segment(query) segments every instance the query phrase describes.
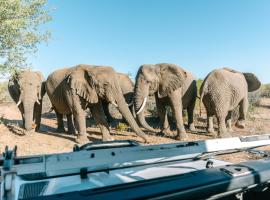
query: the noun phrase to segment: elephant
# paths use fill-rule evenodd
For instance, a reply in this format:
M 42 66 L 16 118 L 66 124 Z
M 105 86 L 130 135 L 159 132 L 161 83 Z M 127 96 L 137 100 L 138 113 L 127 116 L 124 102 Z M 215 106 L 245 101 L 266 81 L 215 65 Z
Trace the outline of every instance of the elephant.
M 172 109 L 174 117 L 176 121 L 177 135 L 177 139 L 181 140 L 187 138 L 186 132 L 184 126 L 182 113 L 183 109 L 187 109 L 188 115 L 188 126 L 191 131 L 195 131 L 195 127 L 193 121 L 193 115 L 197 94 L 197 90 L 196 81 L 193 75 L 189 72 L 174 64 L 164 63 L 158 64 L 146 64 L 141 66 L 138 71 L 136 77 L 134 96 L 134 102 L 137 119 L 141 126 L 150 131 L 157 132 L 153 128 L 149 126 L 145 120 L 144 111 L 148 95 L 155 95 L 156 104 L 159 117 L 160 118 L 161 132 L 163 132 L 169 129 L 169 125 L 167 117 L 166 105 L 170 105 Z
M 40 128 L 42 109 L 42 99 L 45 93 L 45 84 L 44 79 L 41 73 L 35 71 L 27 70 L 19 72 L 13 74 L 8 83 L 8 88 L 11 98 L 16 102 L 19 109 L 21 113 L 23 122 L 23 127 L 28 131 L 34 128 L 37 132 Z
M 106 141 L 113 140 L 112 136 L 110 135 L 109 126 L 106 120 L 102 106 L 102 100 L 109 102 L 118 107 L 119 110 L 131 127 L 136 133 L 139 136 L 147 143 L 147 138 L 136 122 L 129 110 L 122 93 L 116 73 L 112 67 L 80 64 L 74 67 L 57 70 L 48 76 L 46 83 L 46 90 L 57 116 L 58 124 L 58 130 L 64 129 L 64 126 L 62 122 L 63 115 L 67 115 L 68 127 L 68 131 L 71 133 L 75 133 L 75 129 L 73 123 L 73 119 L 72 115 L 74 116 L 75 124 L 78 131 L 77 140 L 75 140 L 79 143 L 87 142 L 86 131 L 85 109 L 89 108 L 96 122 L 99 126 L 101 130 L 103 140 Z
M 117 78 L 121 88 L 122 93 L 123 93 L 125 100 L 128 105 L 131 112 L 134 116 L 133 101 L 134 88 L 134 84 L 128 75 L 121 73 L 116 73 Z M 107 101 L 103 100 L 102 103 L 105 114 L 107 118 L 108 122 L 112 122 L 113 120 L 113 118 L 110 113 L 109 108 L 109 104 Z
M 209 73 L 202 83 L 200 90 L 200 98 L 204 105 L 206 109 L 207 115 L 207 129 L 209 133 L 214 133 L 213 122 L 213 116 L 217 116 L 218 126 L 218 137 L 229 137 L 231 136 L 226 127 L 226 121 L 229 131 L 232 131 L 232 124 L 231 120 L 232 110 L 236 108 L 239 104 L 239 117 L 237 121 L 236 125 L 241 128 L 245 128 L 245 121 L 249 103 L 248 100 L 248 92 L 252 92 L 258 90 L 262 84 L 259 80 L 254 74 L 250 73 L 242 73 L 229 68 L 219 68 L 221 69 L 216 69 Z

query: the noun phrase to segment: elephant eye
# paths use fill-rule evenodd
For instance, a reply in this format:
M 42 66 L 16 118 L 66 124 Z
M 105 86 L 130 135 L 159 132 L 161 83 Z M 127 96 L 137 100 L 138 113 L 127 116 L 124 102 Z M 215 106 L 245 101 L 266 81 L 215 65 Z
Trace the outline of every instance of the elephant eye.
M 146 80 L 145 81 L 146 84 L 150 84 L 150 81 Z

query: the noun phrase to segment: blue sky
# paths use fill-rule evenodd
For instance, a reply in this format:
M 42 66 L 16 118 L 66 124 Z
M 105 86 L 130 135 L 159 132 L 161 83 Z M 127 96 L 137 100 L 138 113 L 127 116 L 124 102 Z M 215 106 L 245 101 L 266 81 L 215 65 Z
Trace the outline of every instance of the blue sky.
M 43 72 L 45 76 L 58 68 L 76 65 L 81 63 L 112 66 L 116 71 L 125 72 L 130 72 L 135 76 L 138 68 L 141 64 L 150 63 L 168 62 L 177 64 L 190 71 L 198 78 L 204 78 L 212 69 L 224 66 L 228 66 L 241 71 L 247 71 L 256 73 L 263 83 L 270 83 L 270 1 L 266 0 L 75 0 L 48 0 L 48 6 L 56 9 L 52 12 L 53 20 L 45 26 L 52 31 L 52 38 L 48 44 L 40 44 L 38 53 L 30 60 L 34 68 Z

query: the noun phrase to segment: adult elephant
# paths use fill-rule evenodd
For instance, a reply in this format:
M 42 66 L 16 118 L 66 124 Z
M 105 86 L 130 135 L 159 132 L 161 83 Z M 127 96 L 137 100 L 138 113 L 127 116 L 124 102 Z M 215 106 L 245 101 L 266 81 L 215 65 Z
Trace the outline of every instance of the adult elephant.
M 245 128 L 245 122 L 246 116 L 248 109 L 248 92 L 252 92 L 260 88 L 261 84 L 257 77 L 251 73 L 243 73 L 227 68 L 223 68 L 221 69 L 216 69 L 209 73 L 203 82 L 200 91 L 201 100 L 204 104 L 207 112 L 207 126 L 208 132 L 212 133 L 214 132 L 213 123 L 213 118 L 214 114 L 217 118 L 218 124 L 218 137 L 230 137 L 226 127 L 226 120 L 229 130 L 231 130 L 231 116 L 232 110 L 236 108 L 239 104 L 239 118 L 236 125 L 241 128 Z
M 121 90 L 126 102 L 127 103 L 132 114 L 133 114 L 134 111 L 133 106 L 134 85 L 134 84 L 128 75 L 121 73 L 116 73 L 116 76 L 118 80 Z M 108 121 L 111 122 L 113 121 L 113 118 L 109 110 L 109 103 L 105 100 L 102 101 L 104 111 Z
M 196 81 L 192 74 L 174 64 L 162 63 L 153 65 L 151 64 L 142 65 L 139 69 L 136 78 L 134 97 L 134 101 L 137 118 L 139 122 L 142 126 L 148 130 L 156 132 L 153 128 L 149 126 L 145 120 L 144 111 L 148 95 L 155 95 L 156 103 L 161 125 L 161 131 L 164 131 L 170 127 L 167 120 L 166 105 L 170 105 L 172 109 L 174 117 L 176 121 L 177 133 L 177 139 L 183 139 L 187 137 L 186 134 L 183 121 L 182 112 L 183 109 L 187 109 L 188 113 L 188 126 L 191 131 L 195 131 L 193 120 L 193 113 L 197 96 L 197 92 Z
M 37 131 L 40 127 L 42 107 L 42 99 L 45 93 L 45 86 L 44 79 L 41 73 L 33 71 L 28 70 L 16 73 L 9 79 L 8 85 L 8 89 L 11 97 L 16 102 L 19 109 L 21 113 L 23 122 L 23 127 L 28 131 L 33 128 Z
M 88 65 L 78 65 L 74 67 L 58 70 L 50 74 L 46 82 L 46 90 L 51 101 L 54 109 L 56 111 L 58 122 L 58 129 L 62 129 L 64 127 L 61 123 L 63 114 L 67 116 L 69 132 L 75 132 L 71 116 L 73 115 L 75 120 L 75 124 L 78 130 L 78 134 L 77 141 L 80 143 L 88 141 L 86 133 L 85 109 L 89 108 L 102 133 L 102 137 L 104 141 L 112 140 L 113 139 L 110 134 L 109 127 L 105 117 L 101 102 L 105 100 L 117 106 L 120 112 L 136 133 L 145 141 L 147 140 L 145 135 L 139 127 L 129 110 L 124 98 L 115 72 L 111 67 Z

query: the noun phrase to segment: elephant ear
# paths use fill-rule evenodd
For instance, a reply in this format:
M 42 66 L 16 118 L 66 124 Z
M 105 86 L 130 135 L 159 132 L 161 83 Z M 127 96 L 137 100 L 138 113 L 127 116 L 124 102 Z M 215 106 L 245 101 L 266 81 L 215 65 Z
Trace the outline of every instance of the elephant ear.
M 181 87 L 182 87 L 183 84 L 185 79 L 187 78 L 187 72 L 175 65 L 165 64 L 161 64 L 160 67 L 160 84 L 158 90 L 158 96 L 161 98 L 166 96 L 170 93 Z
M 38 93 L 38 98 L 41 99 L 42 99 L 46 92 L 45 87 L 45 83 L 44 78 L 41 72 L 36 72 L 36 73 L 40 80 L 40 85 Z
M 44 80 L 41 84 L 39 93 L 38 97 L 39 95 L 39 99 L 42 99 L 46 92 L 45 86 L 46 82 Z
M 97 103 L 98 101 L 98 97 L 95 88 L 95 82 L 93 78 L 94 77 L 90 77 L 86 70 L 82 69 L 77 69 L 68 76 L 68 83 L 71 89 L 79 96 L 86 100 L 87 102 L 92 103 Z
M 247 82 L 248 86 L 248 92 L 252 92 L 258 90 L 260 88 L 261 84 L 261 83 L 257 77 L 252 73 L 243 73 L 244 76 Z
M 15 77 L 11 77 L 9 80 L 8 84 L 8 88 L 10 95 L 15 102 L 17 103 L 19 101 L 20 93 L 21 95 L 20 88 L 18 82 L 18 81 Z

